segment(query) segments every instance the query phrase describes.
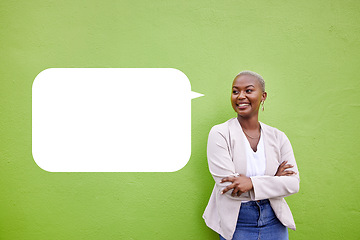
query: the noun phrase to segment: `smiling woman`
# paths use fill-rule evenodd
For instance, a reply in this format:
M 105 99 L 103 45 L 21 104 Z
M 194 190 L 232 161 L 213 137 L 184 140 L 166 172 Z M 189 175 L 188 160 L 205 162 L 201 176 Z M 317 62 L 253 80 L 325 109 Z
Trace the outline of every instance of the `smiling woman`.
M 209 134 L 207 150 L 209 169 L 215 181 L 215 186 L 203 216 L 207 225 L 220 235 L 220 239 L 249 240 L 255 239 L 276 240 L 288 239 L 287 228 L 295 230 L 295 224 L 289 208 L 284 198 L 299 191 L 299 174 L 290 142 L 284 133 L 259 121 L 258 116 L 260 106 L 266 100 L 265 83 L 263 79 L 259 74 L 249 71 L 243 71 L 238 74 L 233 81 L 231 99 L 232 106 L 237 114 L 237 118 L 233 118 L 212 128 Z

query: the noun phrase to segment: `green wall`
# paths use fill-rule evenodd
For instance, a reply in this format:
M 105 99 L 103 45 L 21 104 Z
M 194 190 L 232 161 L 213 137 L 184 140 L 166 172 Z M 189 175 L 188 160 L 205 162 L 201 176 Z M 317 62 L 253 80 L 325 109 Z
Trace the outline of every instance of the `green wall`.
M 201 217 L 213 187 L 213 181 L 207 169 L 206 150 L 207 134 L 212 126 L 235 116 L 230 104 L 230 88 L 233 77 L 241 70 L 250 69 L 263 75 L 267 84 L 268 98 L 260 120 L 284 131 L 291 140 L 301 174 L 301 188 L 299 193 L 287 198 L 299 230 L 290 232 L 290 239 L 359 239 L 359 177 L 360 159 L 359 148 L 360 84 L 359 78 L 360 48 L 359 1 L 334 0 L 320 1 L 180 1 L 161 0 L 63 1 L 18 1 L 2 0 L 0 6 L 0 239 L 89 239 L 218 239 L 217 235 L 206 227 Z M 173 173 L 47 173 L 36 165 L 31 155 L 31 87 L 35 76 L 44 69 L 53 67 L 118 68 L 176 68 L 188 75 L 193 91 L 204 93 L 205 97 L 192 100 L 192 153 L 189 163 L 182 169 Z

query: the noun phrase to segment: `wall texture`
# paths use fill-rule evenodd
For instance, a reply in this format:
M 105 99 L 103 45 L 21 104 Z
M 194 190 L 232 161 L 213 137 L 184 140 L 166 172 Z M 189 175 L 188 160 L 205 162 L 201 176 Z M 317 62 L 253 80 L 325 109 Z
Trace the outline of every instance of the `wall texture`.
M 291 140 L 301 173 L 301 192 L 287 198 L 293 212 L 298 230 L 290 233 L 290 239 L 359 239 L 359 179 L 360 155 L 358 150 L 360 133 L 359 125 L 360 107 L 359 93 L 360 33 L 359 16 L 360 2 L 355 0 L 285 1 L 278 0 L 250 1 L 172 1 L 168 0 L 42 1 L 13 1 L 5 0 L 0 2 L 0 230 L 0 239 L 65 239 L 218 239 L 217 235 L 206 227 L 201 217 L 213 187 L 213 181 L 208 171 L 205 151 L 208 132 L 212 126 L 235 116 L 229 101 L 232 78 L 241 70 L 250 69 L 263 75 L 267 83 L 268 98 L 265 104 L 265 112 L 261 114 L 261 121 L 283 130 Z M 191 82 L 193 91 L 201 92 L 206 96 L 192 100 L 192 157 L 183 169 L 173 173 L 48 173 L 39 168 L 33 160 L 31 152 L 31 89 L 33 80 L 38 73 L 49 67 L 167 68 L 176 68 L 184 72 Z

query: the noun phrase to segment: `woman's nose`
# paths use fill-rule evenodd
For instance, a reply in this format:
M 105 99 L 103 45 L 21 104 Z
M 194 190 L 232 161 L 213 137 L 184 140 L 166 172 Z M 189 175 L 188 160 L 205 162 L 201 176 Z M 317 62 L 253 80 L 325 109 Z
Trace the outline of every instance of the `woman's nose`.
M 245 98 L 245 94 L 242 90 L 239 94 L 239 98 L 238 96 L 239 99 L 244 99 Z

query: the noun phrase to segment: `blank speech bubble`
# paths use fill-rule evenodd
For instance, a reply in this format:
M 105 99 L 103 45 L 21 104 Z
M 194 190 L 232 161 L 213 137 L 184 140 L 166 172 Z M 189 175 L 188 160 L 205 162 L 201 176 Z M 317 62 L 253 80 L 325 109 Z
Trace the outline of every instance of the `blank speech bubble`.
M 45 70 L 38 74 L 33 83 L 32 90 L 32 154 L 37 165 L 44 170 L 52 172 L 174 172 L 185 166 L 191 156 L 191 99 L 203 95 L 191 91 L 191 85 L 186 75 L 177 69 L 167 68 L 52 68 Z

